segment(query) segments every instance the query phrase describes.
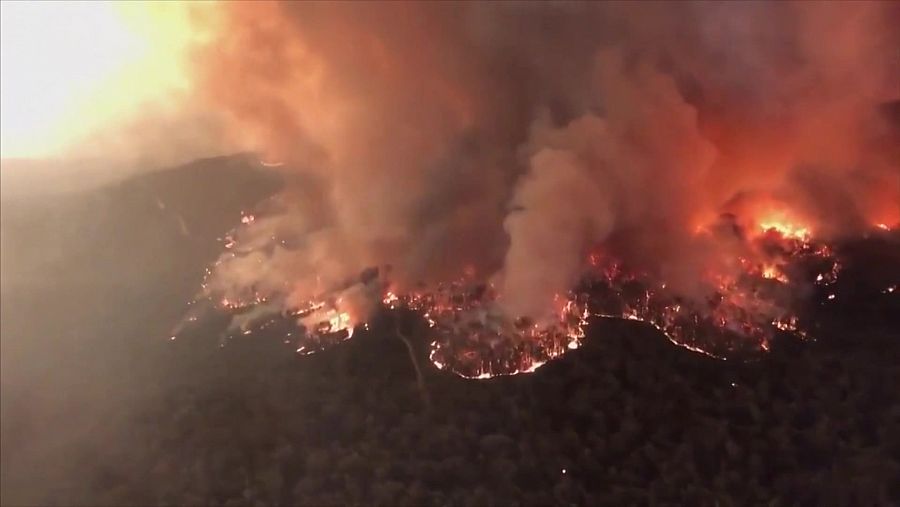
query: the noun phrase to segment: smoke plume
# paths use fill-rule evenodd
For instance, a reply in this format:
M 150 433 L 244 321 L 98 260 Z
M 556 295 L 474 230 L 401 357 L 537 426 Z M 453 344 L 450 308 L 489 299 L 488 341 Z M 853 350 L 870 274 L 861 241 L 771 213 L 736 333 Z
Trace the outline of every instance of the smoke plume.
M 888 2 L 836 4 L 806 3 L 396 3 L 221 3 L 217 14 L 194 21 L 214 27 L 212 40 L 194 54 L 195 85 L 205 105 L 226 115 L 232 136 L 283 165 L 289 183 L 277 208 L 241 231 L 237 244 L 252 253 L 220 264 L 212 282 L 226 293 L 252 290 L 283 294 L 286 306 L 334 288 L 369 267 L 391 265 L 391 282 L 400 287 L 451 280 L 465 273 L 493 282 L 508 314 L 538 316 L 553 309 L 554 297 L 576 284 L 587 253 L 598 244 L 689 293 L 696 293 L 700 269 L 728 262 L 729 249 L 693 234 L 727 211 L 748 225 L 771 213 L 783 214 L 830 238 L 878 222 L 900 222 L 900 175 L 897 120 L 884 113 L 900 101 L 899 6 Z M 263 249 L 258 247 L 273 237 L 297 238 Z

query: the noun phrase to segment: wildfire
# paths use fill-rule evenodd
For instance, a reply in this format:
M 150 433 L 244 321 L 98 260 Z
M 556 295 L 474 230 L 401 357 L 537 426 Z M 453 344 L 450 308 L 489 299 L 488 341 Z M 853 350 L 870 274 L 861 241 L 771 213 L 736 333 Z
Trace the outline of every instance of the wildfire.
M 589 317 L 610 318 L 644 322 L 656 328 L 674 344 L 718 359 L 768 350 L 776 333 L 791 333 L 803 338 L 808 337 L 802 321 L 789 303 L 799 284 L 809 283 L 824 287 L 834 284 L 842 268 L 829 246 L 813 240 L 809 229 L 786 221 L 764 221 L 759 224 L 760 235 L 749 235 L 745 254 L 738 258 L 738 272 L 708 272 L 702 282 L 708 287 L 706 298 L 686 297 L 665 282 L 597 250 L 586 258 L 584 280 L 576 291 L 556 297 L 558 310 L 541 319 L 508 316 L 493 285 L 479 282 L 467 271 L 457 281 L 410 291 L 400 291 L 385 280 L 377 269 L 366 270 L 361 276 L 300 303 L 287 304 L 286 293 L 264 293 L 254 290 L 214 297 L 216 291 L 204 281 L 204 296 L 215 301 L 218 309 L 233 316 L 232 328 L 248 335 L 275 325 L 278 312 L 299 326 L 296 350 L 299 354 L 311 354 L 352 337 L 355 326 L 367 324 L 355 318 L 344 297 L 359 289 L 389 310 L 404 308 L 420 314 L 432 331 L 429 359 L 437 369 L 448 371 L 465 378 L 480 379 L 533 372 L 550 361 L 582 345 Z M 225 252 L 217 263 L 245 255 L 236 245 L 239 230 L 225 235 Z M 251 227 L 258 220 L 254 214 L 242 213 L 240 227 Z M 895 285 L 884 292 L 894 292 Z
M 238 261 L 255 252 L 250 249 L 237 247 L 241 228 L 253 226 L 257 221 L 257 215 L 242 212 L 239 226 L 221 238 L 225 250 L 215 262 L 206 270 L 200 293 L 187 305 L 192 308 L 173 331 L 173 339 L 188 326 L 198 320 L 198 314 L 210 308 L 230 316 L 231 322 L 223 339 L 235 335 L 250 335 L 289 323 L 286 336 L 296 336 L 297 352 L 305 355 L 314 353 L 352 337 L 358 322 L 345 296 L 361 285 L 371 280 L 357 280 L 333 287 L 307 300 L 298 302 L 289 296 L 290 284 L 285 284 L 283 290 L 262 290 L 254 286 L 237 289 L 230 287 L 221 287 L 214 282 L 214 272 L 225 263 Z M 277 236 L 271 236 L 272 244 L 284 244 Z
M 784 283 L 789 283 L 787 278 L 777 265 L 773 264 L 768 264 L 763 267 L 761 274 L 764 278 L 778 281 Z
M 533 372 L 551 360 L 581 346 L 588 318 L 592 316 L 644 322 L 656 328 L 676 344 L 695 352 L 724 360 L 735 352 L 768 351 L 774 332 L 787 332 L 806 337 L 799 318 L 769 299 L 756 285 L 767 279 L 780 287 L 789 283 L 779 270 L 777 276 L 766 276 L 766 272 L 749 271 L 739 279 L 719 278 L 709 300 L 702 303 L 683 299 L 646 275 L 628 270 L 622 263 L 594 252 L 588 259 L 590 271 L 581 290 L 569 296 L 558 316 L 541 325 L 523 318 L 510 323 L 502 314 L 494 314 L 496 299 L 489 287 L 465 285 L 461 282 L 440 287 L 436 291 L 399 296 L 390 291 L 384 298 L 391 309 L 401 305 L 421 312 L 439 337 L 431 343 L 430 361 L 439 369 L 450 371 L 465 378 L 479 379 Z
M 302 318 L 300 322 L 305 326 L 306 332 L 301 340 L 302 345 L 298 345 L 297 352 L 306 355 L 319 351 L 342 341 L 352 338 L 354 331 L 354 323 L 349 313 L 333 307 L 328 308 L 322 311 L 323 305 L 315 304 L 319 309 Z
M 775 232 L 785 238 L 804 241 L 808 241 L 812 235 L 811 230 L 807 227 L 802 226 L 783 220 L 779 221 L 773 220 L 771 221 L 764 221 L 759 223 L 759 227 L 762 232 Z
M 809 282 L 828 287 L 837 280 L 841 266 L 829 247 L 813 240 L 811 229 L 782 218 L 760 221 L 758 228 L 763 234 L 746 239 L 748 257 L 739 257 L 740 272 L 735 274 L 709 272 L 705 282 L 709 288 L 707 300 L 686 299 L 666 288 L 665 282 L 656 282 L 646 275 L 629 272 L 622 263 L 595 253 L 589 259 L 593 280 L 591 289 L 598 309 L 595 314 L 603 317 L 645 321 L 662 331 L 672 342 L 689 349 L 723 359 L 736 352 L 768 349 L 775 332 L 785 332 L 807 337 L 800 318 L 794 314 L 789 302 L 791 295 L 797 293 L 797 284 L 807 283 L 804 279 L 792 280 L 788 272 L 811 273 Z
M 438 338 L 431 342 L 430 361 L 439 369 L 448 370 L 464 378 L 479 379 L 533 372 L 551 360 L 581 346 L 589 313 L 583 301 L 572 297 L 565 302 L 559 313 L 540 323 L 523 318 L 512 321 L 497 307 L 497 297 L 491 287 L 458 282 L 438 287 L 433 293 L 418 293 L 400 300 L 402 305 L 421 311 Z
M 382 298 L 382 303 L 389 308 L 394 309 L 396 308 L 398 303 L 399 303 L 399 299 L 397 295 L 391 291 L 387 291 L 383 299 Z
M 769 199 L 763 199 L 741 212 L 741 215 L 750 219 L 748 224 L 752 230 L 750 236 L 771 235 L 781 240 L 808 242 L 813 238 L 814 232 L 811 226 L 783 203 Z

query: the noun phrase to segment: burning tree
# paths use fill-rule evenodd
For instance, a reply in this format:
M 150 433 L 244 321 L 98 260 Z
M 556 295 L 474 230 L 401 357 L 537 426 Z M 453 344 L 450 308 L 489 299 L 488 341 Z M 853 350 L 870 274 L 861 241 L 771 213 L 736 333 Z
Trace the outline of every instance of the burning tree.
M 653 326 L 675 344 L 718 359 L 747 356 L 768 350 L 775 335 L 786 332 L 805 339 L 810 335 L 798 310 L 813 286 L 827 291 L 836 281 L 843 267 L 832 247 L 815 236 L 811 228 L 787 222 L 761 220 L 748 226 L 737 223 L 735 216 L 726 216 L 713 227 L 699 229 L 694 233 L 704 242 L 732 242 L 736 257 L 726 264 L 712 264 L 699 281 L 703 289 L 701 296 L 684 293 L 658 276 L 615 257 L 612 248 L 599 247 L 586 257 L 580 281 L 567 295 L 554 297 L 554 310 L 541 318 L 509 315 L 495 286 L 468 275 L 451 282 L 405 289 L 391 280 L 391 267 L 371 268 L 340 283 L 330 285 L 312 297 L 298 297 L 299 293 L 287 282 L 282 290 L 259 290 L 223 291 L 221 284 L 204 282 L 200 300 L 231 316 L 229 334 L 251 334 L 278 326 L 285 319 L 296 325 L 284 337 L 294 342 L 298 354 L 309 355 L 353 337 L 355 327 L 369 328 L 368 320 L 381 308 L 388 311 L 391 332 L 404 344 L 415 372 L 418 389 L 426 407 L 431 404 L 421 346 L 428 342 L 428 360 L 434 367 L 466 378 L 479 379 L 533 372 L 547 362 L 581 345 L 590 317 L 643 321 Z M 226 239 L 226 251 L 216 265 L 245 256 L 231 234 Z M 408 316 L 419 315 L 428 328 L 418 329 Z M 183 324 L 197 321 L 197 312 L 191 312 Z M 256 220 L 244 218 L 242 227 L 252 226 Z

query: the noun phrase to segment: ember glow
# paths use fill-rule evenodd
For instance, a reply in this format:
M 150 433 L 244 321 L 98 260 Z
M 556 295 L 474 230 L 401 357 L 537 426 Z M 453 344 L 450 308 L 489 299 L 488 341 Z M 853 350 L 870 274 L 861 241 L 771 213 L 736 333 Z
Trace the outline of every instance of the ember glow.
M 285 342 L 294 344 L 298 353 L 305 355 L 314 353 L 352 337 L 356 326 L 366 324 L 361 317 L 368 316 L 367 306 L 374 295 L 382 290 L 378 269 L 367 270 L 359 276 L 328 285 L 322 284 L 320 276 L 314 276 L 315 283 L 307 286 L 314 291 L 303 298 L 297 294 L 297 285 L 287 282 L 264 286 L 225 285 L 215 276 L 221 269 L 258 269 L 272 260 L 262 256 L 260 249 L 274 253 L 288 247 L 288 242 L 276 235 L 270 235 L 263 246 L 253 241 L 249 245 L 242 242 L 249 228 L 265 225 L 268 217 L 252 213 L 242 213 L 237 226 L 221 238 L 223 251 L 217 260 L 206 271 L 200 292 L 188 303 L 189 311 L 172 332 L 172 340 L 214 312 L 228 316 L 229 323 L 221 338 L 223 344 L 232 337 L 277 329 L 285 335 Z
M 222 338 L 226 340 L 238 334 L 247 336 L 276 327 L 284 330 L 286 343 L 294 343 L 297 353 L 304 355 L 312 354 L 351 338 L 357 322 L 343 304 L 341 298 L 334 299 L 333 296 L 323 295 L 322 299 L 309 301 L 292 308 L 288 312 L 281 313 L 280 308 L 270 304 L 266 298 L 259 297 L 247 300 L 233 301 L 223 298 L 215 309 L 230 316 L 231 322 Z M 190 314 L 179 326 L 174 337 L 192 323 L 197 321 L 196 315 Z M 196 299 L 191 305 L 200 304 Z
M 414 292 L 400 298 L 390 291 L 384 300 L 390 309 L 404 307 L 418 312 L 426 319 L 433 334 L 429 359 L 439 369 L 451 371 L 465 378 L 479 379 L 533 372 L 547 362 L 581 345 L 589 315 L 586 304 L 573 298 L 566 299 L 557 313 L 540 322 L 525 318 L 511 320 L 496 304 L 497 292 L 489 285 L 461 281 L 436 287 L 433 291 Z
M 298 318 L 305 331 L 305 337 L 298 346 L 297 352 L 303 354 L 309 354 L 344 340 L 350 339 L 353 335 L 355 323 L 349 312 L 341 310 L 339 303 L 327 305 L 322 302 L 309 303 L 306 309 L 298 310 L 293 316 Z
M 582 287 L 565 301 L 558 319 L 542 325 L 525 320 L 511 324 L 491 311 L 496 298 L 491 287 L 466 288 L 460 284 L 440 288 L 435 292 L 401 298 L 390 291 L 383 301 L 392 308 L 402 305 L 421 311 L 439 338 L 432 342 L 431 358 L 436 367 L 452 371 L 465 378 L 480 378 L 532 372 L 550 360 L 580 346 L 589 316 L 640 321 L 652 325 L 674 343 L 693 351 L 721 359 L 740 354 L 767 351 L 776 332 L 792 333 L 802 338 L 809 337 L 787 299 L 804 283 L 827 285 L 835 282 L 841 267 L 828 248 L 814 245 L 808 235 L 798 235 L 795 228 L 787 228 L 784 235 L 778 231 L 755 241 L 776 242 L 787 252 L 785 267 L 805 267 L 808 280 L 794 284 L 772 263 L 761 271 L 748 269 L 734 278 L 713 277 L 709 282 L 716 284 L 710 299 L 700 304 L 667 289 L 666 284 L 646 275 L 623 268 L 621 263 L 599 253 L 591 253 Z

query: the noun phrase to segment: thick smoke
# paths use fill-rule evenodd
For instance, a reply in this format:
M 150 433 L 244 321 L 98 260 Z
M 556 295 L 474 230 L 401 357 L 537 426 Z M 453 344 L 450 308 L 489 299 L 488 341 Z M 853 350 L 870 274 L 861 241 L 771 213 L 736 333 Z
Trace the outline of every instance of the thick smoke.
M 493 282 L 509 314 L 539 316 L 553 309 L 554 297 L 575 284 L 588 251 L 599 244 L 690 293 L 698 291 L 699 269 L 727 261 L 727 252 L 692 233 L 727 211 L 748 223 L 772 208 L 810 225 L 819 235 L 839 235 L 872 223 L 900 221 L 900 178 L 897 125 L 884 111 L 900 99 L 898 4 L 887 3 L 578 3 L 322 3 L 248 4 L 224 3 L 216 16 L 198 19 L 218 35 L 195 55 L 197 86 L 209 106 L 226 113 L 240 141 L 283 163 L 292 183 L 281 198 L 284 207 L 244 229 L 239 244 L 254 251 L 238 261 L 221 263 L 213 279 L 220 288 L 282 291 L 289 306 L 337 286 L 368 267 L 391 265 L 391 281 L 401 287 L 450 280 L 465 272 Z M 275 235 L 299 239 L 264 250 L 253 245 Z

